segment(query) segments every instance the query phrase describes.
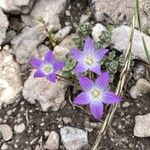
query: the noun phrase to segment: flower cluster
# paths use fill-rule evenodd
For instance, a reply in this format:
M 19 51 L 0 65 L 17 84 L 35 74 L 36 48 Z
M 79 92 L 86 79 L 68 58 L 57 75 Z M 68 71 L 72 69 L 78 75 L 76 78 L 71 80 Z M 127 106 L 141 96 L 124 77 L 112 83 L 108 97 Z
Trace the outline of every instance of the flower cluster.
M 71 55 L 73 59 L 77 62 L 77 64 L 74 70 L 75 75 L 76 75 L 83 92 L 76 96 L 74 100 L 74 103 L 80 105 L 89 105 L 91 113 L 97 120 L 101 119 L 103 112 L 104 106 L 103 108 L 103 103 L 106 104 L 113 104 L 117 103 L 121 101 L 121 98 L 108 90 L 109 80 L 109 76 L 107 71 L 103 72 L 101 71 L 100 62 L 108 51 L 108 49 L 103 49 L 95 50 L 91 37 L 87 37 L 84 44 L 83 51 L 81 51 L 75 48 L 71 49 Z M 51 51 L 48 51 L 45 56 L 44 60 L 42 60 L 35 58 L 31 59 L 30 63 L 37 70 L 34 75 L 36 77 L 45 77 L 49 80 L 53 82 L 55 82 L 56 78 L 56 72 L 60 70 L 64 67 L 64 63 L 61 61 L 55 60 L 53 55 Z M 91 79 L 85 76 L 86 71 L 87 72 L 98 76 L 95 80 L 93 78 Z

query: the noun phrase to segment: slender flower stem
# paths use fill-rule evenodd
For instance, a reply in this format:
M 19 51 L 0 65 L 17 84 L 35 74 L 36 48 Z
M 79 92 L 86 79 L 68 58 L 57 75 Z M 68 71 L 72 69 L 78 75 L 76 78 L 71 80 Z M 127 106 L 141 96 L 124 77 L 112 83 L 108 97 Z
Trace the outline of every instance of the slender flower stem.
M 127 77 L 128 72 L 130 68 L 131 56 L 131 51 L 133 43 L 133 39 L 135 23 L 136 17 L 135 12 L 136 4 L 136 0 L 134 0 L 133 16 L 132 23 L 132 27 L 130 32 L 130 36 L 128 48 L 126 52 L 125 61 L 125 65 L 122 72 L 120 76 L 120 81 L 119 79 L 118 85 L 116 90 L 116 94 L 119 95 L 123 94 L 122 93 L 123 88 Z M 118 105 L 119 104 L 114 104 L 116 105 L 112 105 L 109 110 L 102 126 L 100 129 L 99 133 L 98 134 L 95 142 L 91 150 L 97 150 L 97 148 L 101 140 L 103 135 L 105 135 L 105 134 L 107 130 L 107 129 L 111 123 L 112 120 L 117 109 Z

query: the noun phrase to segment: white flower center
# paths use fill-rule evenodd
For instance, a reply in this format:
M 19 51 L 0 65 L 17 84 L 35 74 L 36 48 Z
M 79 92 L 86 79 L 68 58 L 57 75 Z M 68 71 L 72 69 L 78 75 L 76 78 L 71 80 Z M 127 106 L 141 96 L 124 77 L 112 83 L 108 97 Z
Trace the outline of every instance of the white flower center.
M 91 55 L 87 55 L 84 59 L 85 63 L 89 66 L 91 66 L 94 62 L 93 56 Z
M 51 65 L 49 64 L 44 64 L 42 68 L 43 72 L 48 73 L 52 72 L 53 69 Z
M 90 93 L 91 96 L 93 100 L 97 100 L 101 99 L 102 95 L 102 91 L 99 89 L 95 88 L 91 90 Z

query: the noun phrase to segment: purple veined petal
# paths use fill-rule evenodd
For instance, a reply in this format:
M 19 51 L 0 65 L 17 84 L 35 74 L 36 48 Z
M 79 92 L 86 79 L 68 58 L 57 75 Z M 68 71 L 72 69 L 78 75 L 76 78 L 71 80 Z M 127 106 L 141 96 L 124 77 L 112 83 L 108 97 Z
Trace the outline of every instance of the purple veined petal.
M 95 84 L 99 87 L 105 89 L 108 87 L 109 81 L 109 76 L 108 72 L 104 72 L 102 73 L 101 74 L 101 75 L 97 77 L 96 81 L 95 79 Z
M 79 76 L 81 77 L 78 77 L 79 82 L 81 87 L 82 87 L 82 89 L 86 91 L 90 90 L 93 86 L 94 85 L 93 81 L 92 81 L 88 78 L 83 76 Z
M 90 109 L 91 113 L 94 117 L 95 119 L 100 120 L 102 118 L 103 112 L 103 103 L 100 101 L 94 101 L 96 102 L 91 102 L 90 105 Z
M 72 49 L 71 50 L 71 55 L 76 61 L 80 61 L 81 60 L 83 55 L 83 51 L 79 51 L 78 49 L 74 48 Z
M 45 54 L 44 61 L 48 63 L 53 61 L 53 54 L 51 50 L 50 50 Z
M 94 53 L 94 49 L 95 51 L 92 39 L 88 36 L 85 41 L 84 46 L 84 50 L 82 50 L 86 53 L 90 54 Z
M 75 104 L 82 105 L 86 105 L 90 103 L 90 99 L 87 93 L 85 92 L 80 93 L 74 100 L 73 103 Z
M 64 66 L 64 62 L 60 61 L 55 61 L 53 65 L 54 67 L 54 71 L 56 71 L 61 70 Z
M 56 81 L 56 77 L 55 73 L 52 73 L 48 75 L 47 78 L 49 81 L 54 82 Z
M 77 74 L 87 71 L 88 69 L 86 65 L 79 63 L 78 63 L 75 68 L 74 70 L 75 74 Z
M 43 72 L 42 74 L 42 72 L 38 70 L 38 72 L 37 70 L 34 74 L 34 77 L 44 77 L 45 76 Z
M 42 60 L 36 58 L 32 58 L 29 63 L 36 69 L 40 69 L 43 63 Z
M 92 65 L 89 69 L 91 71 L 99 75 L 101 75 L 101 68 L 99 63 L 96 63 Z
M 102 101 L 107 104 L 112 104 L 119 103 L 121 100 L 121 98 L 114 93 L 109 91 L 105 91 L 103 94 L 103 96 Z
M 102 49 L 96 50 L 95 53 L 96 61 L 101 61 L 105 55 L 109 50 L 104 48 Z

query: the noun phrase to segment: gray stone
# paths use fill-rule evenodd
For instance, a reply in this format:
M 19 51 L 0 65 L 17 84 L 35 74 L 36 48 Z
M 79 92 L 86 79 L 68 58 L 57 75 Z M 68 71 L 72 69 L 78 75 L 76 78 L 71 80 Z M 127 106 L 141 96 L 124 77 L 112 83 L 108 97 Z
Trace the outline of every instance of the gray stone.
M 82 150 L 80 149 L 84 147 L 84 146 L 88 144 L 87 132 L 84 131 L 80 129 L 67 126 L 62 128 L 61 129 L 60 133 L 61 135 L 61 140 L 63 144 L 67 150 Z
M 41 45 L 37 48 L 40 58 L 43 58 L 48 50 L 49 50 L 49 46 L 48 48 L 47 46 L 43 44 Z
M 87 14 L 82 14 L 80 18 L 80 23 L 83 23 L 88 22 L 89 18 L 90 18 L 90 14 L 85 15 Z
M 0 9 L 0 45 L 2 45 L 6 38 L 6 32 L 9 25 L 9 23 L 7 17 L 3 12 L 1 8 Z
M 52 131 L 49 136 L 44 147 L 46 148 L 44 149 L 53 150 L 58 150 L 59 146 L 59 137 L 58 133 L 57 133 L 54 131 Z
M 44 19 L 45 23 L 48 28 L 49 29 L 53 28 L 54 31 L 61 29 L 61 26 L 59 17 L 60 13 L 62 15 L 65 10 L 65 8 L 67 4 L 67 0 L 38 0 L 35 4 L 32 10 L 29 15 L 22 15 L 22 19 L 25 24 L 30 26 L 34 26 L 38 24 L 39 24 L 39 18 L 43 17 L 42 18 Z
M 134 131 L 134 135 L 138 137 L 150 137 L 150 112 L 149 114 L 143 115 L 144 116 L 139 115 L 135 117 L 135 124 Z
M 16 125 L 15 124 L 14 129 L 16 133 L 22 133 L 26 128 L 25 124 L 24 123 L 20 123 L 22 124 Z
M 0 127 L 0 131 L 2 134 L 4 140 L 7 141 L 8 141 L 12 138 L 13 134 L 12 129 L 10 128 L 11 127 L 6 124 L 1 124 Z
M 57 59 L 62 60 L 63 60 L 70 51 L 68 48 L 64 47 L 58 45 L 58 47 L 57 45 L 54 49 L 54 55 L 55 55 Z
M 19 13 L 25 14 L 29 13 L 29 12 L 32 7 L 35 0 L 0 0 L 0 7 L 2 7 L 6 13 L 7 12 L 8 12 L 12 14 L 21 14 Z
M 2 147 L 1 145 L 1 150 L 8 150 L 8 145 L 5 143 L 3 143 Z
M 56 40 L 59 42 L 61 42 L 70 32 L 72 28 L 71 26 L 67 26 L 57 32 L 55 35 Z
M 36 27 L 28 27 L 24 28 L 20 34 L 18 35 L 11 41 L 13 52 L 16 56 L 16 59 L 18 63 L 23 64 L 28 64 L 30 59 L 30 58 L 34 57 L 38 57 L 39 55 L 37 49 L 38 46 L 45 40 L 46 36 L 41 32 L 39 30 L 40 27 L 38 26 L 34 26 Z
M 76 46 L 74 42 L 74 38 L 77 36 L 75 34 L 71 34 L 71 35 L 66 36 L 66 38 L 59 44 L 60 46 L 68 48 L 69 49 L 77 47 Z
M 89 0 L 91 5 L 91 7 L 95 16 L 96 20 L 99 22 L 114 23 L 118 24 L 122 23 L 130 25 L 132 20 L 133 6 L 133 0 L 112 0 L 114 1 L 106 0 Z M 150 27 L 150 1 L 148 0 L 140 0 L 140 6 L 141 22 L 144 29 L 145 29 L 148 27 Z
M 9 50 L 10 49 L 4 49 L 4 47 L 2 51 L 0 51 L 0 105 L 5 104 L 9 104 L 14 102 L 18 95 L 21 91 L 22 88 L 21 75 L 20 69 L 18 64 L 14 61 L 13 56 Z
M 11 30 L 7 32 L 6 35 L 6 40 L 5 38 L 4 44 L 8 43 L 16 36 L 16 32 L 13 30 Z
M 129 107 L 130 103 L 129 105 L 129 102 L 124 102 L 122 105 L 123 108 L 125 108 Z
M 34 78 L 33 76 L 34 70 L 26 81 L 24 85 L 23 91 L 23 95 L 24 99 L 26 99 L 29 103 L 34 104 L 35 104 L 36 100 L 40 103 L 41 106 L 43 111 L 47 111 L 49 107 L 52 111 L 56 111 L 60 108 L 61 104 L 65 101 L 65 93 L 67 88 L 67 84 L 64 82 L 58 80 L 57 82 L 53 83 L 44 78 Z
M 144 93 L 150 92 L 150 82 L 145 79 L 141 78 L 136 82 L 136 85 L 131 88 L 130 91 L 130 95 L 133 99 L 137 99 L 138 97 L 139 96 L 140 96 Z
M 112 33 L 112 44 L 114 44 L 114 48 L 124 53 L 127 49 L 129 42 L 130 31 L 130 27 L 123 25 L 122 26 L 115 28 Z M 145 56 L 145 51 L 143 45 L 140 32 L 137 30 L 135 30 L 133 40 L 132 52 L 130 53 L 132 53 L 132 57 L 137 59 L 141 59 L 145 61 L 148 61 L 146 55 Z M 148 35 L 144 34 L 144 36 L 147 47 L 150 47 L 150 37 Z
M 97 42 L 99 41 L 99 38 L 103 31 L 107 30 L 106 29 L 102 24 L 98 23 L 93 27 L 92 36 L 94 41 Z

